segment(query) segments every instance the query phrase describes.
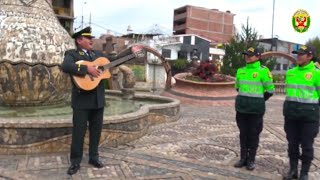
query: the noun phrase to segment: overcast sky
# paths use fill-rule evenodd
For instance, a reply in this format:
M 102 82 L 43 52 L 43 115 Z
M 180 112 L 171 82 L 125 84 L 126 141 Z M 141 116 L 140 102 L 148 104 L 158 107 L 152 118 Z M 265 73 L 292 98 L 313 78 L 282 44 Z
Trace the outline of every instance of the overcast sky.
M 75 0 L 74 5 L 76 18 L 74 28 L 81 27 L 81 17 L 84 16 L 84 25 L 88 25 L 91 12 L 91 19 L 94 36 L 98 36 L 102 33 L 105 33 L 109 29 L 120 34 L 125 34 L 129 24 L 135 33 L 141 33 L 148 32 L 156 23 L 166 34 L 172 34 L 173 22 L 173 10 L 185 5 L 191 5 L 224 11 L 229 10 L 235 14 L 234 23 L 237 29 L 241 30 L 241 24 L 245 24 L 248 16 L 249 18 L 249 23 L 255 28 L 257 32 L 265 38 L 271 38 L 272 30 L 272 18 L 273 0 L 131 0 L 133 1 L 125 0 L 108 1 L 96 0 Z M 297 1 L 287 0 L 275 0 L 274 33 L 279 39 L 303 44 L 309 39 L 320 35 L 320 3 L 315 0 L 301 0 Z M 294 31 L 291 21 L 293 14 L 299 9 L 303 9 L 307 11 L 311 18 L 311 24 L 309 30 L 304 33 L 298 33 Z

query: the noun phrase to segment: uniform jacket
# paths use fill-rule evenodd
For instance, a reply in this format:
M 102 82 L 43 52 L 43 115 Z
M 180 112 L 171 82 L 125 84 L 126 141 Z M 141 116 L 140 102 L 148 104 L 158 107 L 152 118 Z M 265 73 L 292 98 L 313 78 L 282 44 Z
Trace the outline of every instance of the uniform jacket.
M 71 106 L 75 109 L 94 109 L 103 108 L 105 105 L 105 85 L 106 81 L 105 80 L 101 80 L 99 84 L 95 89 L 88 91 L 82 90 L 77 87 L 72 80 L 72 85 L 73 83 L 72 89 Z M 80 60 L 93 61 L 99 57 L 106 57 L 102 52 L 98 51 L 91 51 L 91 56 L 93 57 L 89 57 L 85 52 L 80 49 L 73 49 L 65 52 L 65 55 L 64 60 L 61 66 L 63 71 L 71 75 L 81 76 L 85 76 L 87 73 L 87 68 L 85 65 L 81 65 L 79 69 L 77 64 L 74 63 Z M 111 59 L 107 57 L 109 60 Z
M 292 69 L 288 70 L 286 74 L 286 99 L 284 103 L 283 112 L 284 116 L 291 117 L 294 119 L 298 119 L 308 121 L 319 121 L 319 108 L 320 86 L 320 70 L 316 68 L 316 67 L 312 61 L 308 65 L 301 67 L 297 66 Z
M 263 114 L 265 111 L 265 93 L 268 93 L 272 95 L 274 91 L 274 87 L 271 73 L 267 67 L 261 66 L 260 60 L 255 62 L 251 63 L 242 68 L 238 69 L 236 77 L 236 82 L 235 87 L 238 91 L 238 94 L 236 98 L 236 111 L 243 113 L 256 114 Z

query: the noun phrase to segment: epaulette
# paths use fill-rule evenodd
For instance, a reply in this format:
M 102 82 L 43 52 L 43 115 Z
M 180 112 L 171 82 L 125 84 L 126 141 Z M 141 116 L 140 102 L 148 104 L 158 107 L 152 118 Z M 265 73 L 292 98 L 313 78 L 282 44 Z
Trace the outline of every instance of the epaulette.
M 78 51 L 74 49 L 70 49 L 70 50 L 65 51 L 65 56 L 67 54 L 71 54 L 72 55 Z
M 262 65 L 261 64 L 260 68 L 263 69 L 268 68 L 266 66 Z

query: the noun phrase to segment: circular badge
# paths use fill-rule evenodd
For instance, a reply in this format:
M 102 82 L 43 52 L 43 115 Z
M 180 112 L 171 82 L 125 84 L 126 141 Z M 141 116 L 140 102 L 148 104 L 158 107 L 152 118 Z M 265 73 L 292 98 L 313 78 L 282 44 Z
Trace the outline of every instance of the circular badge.
M 300 33 L 304 33 L 305 32 L 309 29 L 311 21 L 310 17 L 307 11 L 303 10 L 304 9 L 299 9 L 293 14 L 292 21 L 292 25 L 295 30 L 296 31 Z
M 306 73 L 305 75 L 305 79 L 308 80 L 310 80 L 312 77 L 312 73 Z
M 255 71 L 252 76 L 254 77 L 252 78 L 256 78 L 258 75 L 257 71 L 256 73 Z

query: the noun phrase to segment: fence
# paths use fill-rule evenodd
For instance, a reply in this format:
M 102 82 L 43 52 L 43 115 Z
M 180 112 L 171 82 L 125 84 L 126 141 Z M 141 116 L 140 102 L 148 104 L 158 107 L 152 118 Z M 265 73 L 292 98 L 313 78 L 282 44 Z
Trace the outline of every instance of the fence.
M 275 94 L 280 95 L 286 94 L 285 93 L 285 83 L 274 83 L 275 87 Z

